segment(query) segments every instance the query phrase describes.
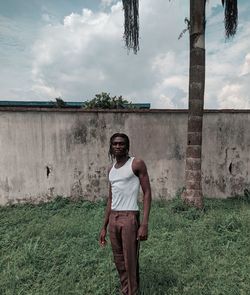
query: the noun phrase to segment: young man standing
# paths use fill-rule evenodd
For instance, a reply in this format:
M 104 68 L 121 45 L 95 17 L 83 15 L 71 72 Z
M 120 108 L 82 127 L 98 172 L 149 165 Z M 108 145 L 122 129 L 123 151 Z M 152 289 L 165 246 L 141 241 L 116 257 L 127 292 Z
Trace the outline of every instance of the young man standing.
M 147 240 L 148 234 L 148 224 L 151 201 L 151 191 L 147 169 L 144 161 L 134 158 L 129 156 L 129 140 L 128 136 L 122 133 L 115 133 L 110 139 L 110 148 L 109 152 L 112 158 L 116 160 L 115 164 L 109 168 L 109 196 L 105 213 L 105 217 L 103 227 L 100 234 L 99 244 L 104 247 L 106 243 L 106 239 L 107 226 L 109 226 L 109 234 L 116 267 L 120 278 L 122 295 L 135 295 L 139 289 L 139 266 L 138 261 L 139 241 Z M 143 214 L 141 223 L 140 224 L 139 209 L 137 202 L 140 185 L 143 192 Z

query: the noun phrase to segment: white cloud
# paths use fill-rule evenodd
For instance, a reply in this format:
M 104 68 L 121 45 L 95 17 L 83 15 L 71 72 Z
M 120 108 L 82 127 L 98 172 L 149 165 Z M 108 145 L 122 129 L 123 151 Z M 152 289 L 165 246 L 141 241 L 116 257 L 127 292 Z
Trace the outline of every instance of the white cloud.
M 205 108 L 246 108 L 249 106 L 250 92 L 250 86 L 248 81 L 242 75 L 249 73 L 249 58 L 250 46 L 248 41 L 250 33 L 250 23 L 242 18 L 235 37 L 226 41 L 215 32 L 215 36 L 209 35 L 209 40 L 207 43 L 206 74 Z M 223 25 L 218 23 L 216 27 L 224 30 Z
M 127 54 L 122 37 L 123 33 L 123 13 L 121 1 L 113 0 L 101 0 L 98 10 L 83 9 L 81 13 L 69 12 L 60 23 L 56 18 L 53 11 L 52 15 L 45 6 L 42 10 L 42 29 L 33 34 L 30 40 L 35 39 L 32 48 L 32 55 L 29 49 L 26 53 L 26 65 L 20 62 L 19 56 L 20 70 L 13 54 L 9 56 L 9 60 L 15 60 L 15 66 L 6 63 L 6 56 L 11 50 L 2 50 L 1 69 L 1 77 L 15 77 L 12 83 L 2 80 L 1 85 L 2 89 L 1 94 L 2 98 L 25 100 L 29 99 L 47 100 L 61 95 L 65 100 L 83 100 L 92 98 L 96 93 L 103 91 L 109 92 L 113 95 L 121 95 L 135 102 L 151 102 L 151 107 L 178 108 L 187 108 L 188 92 L 189 42 L 188 32 L 178 41 L 178 36 L 185 27 L 184 19 L 189 13 L 188 1 L 178 0 L 173 1 L 159 0 L 153 2 L 149 0 L 140 1 L 140 50 L 138 55 Z M 205 107 L 210 108 L 243 106 L 248 107 L 250 85 L 246 78 L 249 73 L 250 59 L 250 47 L 249 43 L 250 27 L 247 21 L 247 13 L 250 9 L 248 1 L 240 7 L 241 15 L 246 16 L 239 20 L 239 27 L 236 37 L 225 43 L 223 23 L 223 11 L 220 0 L 208 1 L 207 11 L 206 50 L 207 48 Z M 5 35 L 9 37 L 3 40 L 13 42 L 19 40 L 23 46 L 29 46 L 28 37 L 24 41 L 17 24 L 8 28 L 5 21 Z M 14 46 L 4 44 L 10 49 Z M 28 30 L 21 30 L 27 35 Z M 12 74 L 6 76 L 7 70 Z
M 136 102 L 152 101 L 152 106 L 159 106 L 158 97 L 168 97 L 167 85 L 164 81 L 173 74 L 183 76 L 183 69 L 188 66 L 188 61 L 184 64 L 179 62 L 185 40 L 178 41 L 178 35 L 183 25 L 183 18 L 178 25 L 163 38 L 161 30 L 168 27 L 172 23 L 176 22 L 174 15 L 179 7 L 163 0 L 159 1 L 158 5 L 152 6 L 150 1 L 146 0 L 141 5 L 141 50 L 137 56 L 127 54 L 122 40 L 123 28 L 123 14 L 121 2 L 107 1 L 102 3 L 111 6 L 109 12 L 95 12 L 84 8 L 82 14 L 72 13 L 65 17 L 62 24 L 50 25 L 45 27 L 33 47 L 34 57 L 32 74 L 35 84 L 34 89 L 40 89 L 47 97 L 48 89 L 59 89 L 64 98 L 73 100 L 91 98 L 96 92 L 107 91 L 116 95 L 120 94 Z M 162 8 L 166 9 L 167 14 L 158 16 Z M 175 46 L 177 54 L 170 50 Z M 172 92 L 172 98 L 177 99 Z
M 218 97 L 219 101 L 219 108 L 225 109 L 230 108 L 239 109 L 243 109 L 250 108 L 249 88 L 248 83 L 249 85 L 249 81 L 250 75 L 246 75 L 239 80 L 226 85 L 222 88 L 220 92 Z
M 248 53 L 245 57 L 245 61 L 242 67 L 241 74 L 242 75 L 248 74 L 250 71 L 250 53 Z
M 42 14 L 42 18 L 45 22 L 49 22 L 51 19 L 48 13 L 44 13 Z
M 105 7 L 103 8 L 108 7 L 109 7 L 117 1 L 115 0 L 101 0 L 101 7 Z
M 31 90 L 36 94 L 36 97 L 41 97 L 41 95 L 43 96 L 52 98 L 61 97 L 62 95 L 60 91 L 61 90 L 56 89 L 53 87 L 45 85 L 43 81 L 41 79 L 40 82 L 33 86 Z
M 166 96 L 168 95 L 161 94 L 160 95 L 156 101 L 155 102 L 154 106 L 155 108 L 172 109 L 176 107 L 171 97 Z
M 178 62 L 177 62 L 175 53 L 172 51 L 170 51 L 163 54 L 160 54 L 155 57 L 152 62 L 152 69 L 160 74 L 167 75 L 172 75 L 174 71 L 175 72 L 178 67 Z
M 33 47 L 34 56 L 33 69 L 33 77 L 36 84 L 35 89 L 45 90 L 43 94 L 48 94 L 47 89 L 62 89 L 63 96 L 72 97 L 79 97 L 80 89 L 89 86 L 91 89 L 91 84 L 103 83 L 106 77 L 105 70 L 103 66 L 105 56 L 111 59 L 111 48 L 112 42 L 118 38 L 119 33 L 115 24 L 115 18 L 113 21 L 110 15 L 105 13 L 99 13 L 95 14 L 90 10 L 84 9 L 82 15 L 73 13 L 65 17 L 63 24 L 52 25 L 48 26 L 43 30 L 42 34 Z M 105 51 L 105 47 L 109 52 L 108 54 L 102 51 L 99 45 L 102 45 Z

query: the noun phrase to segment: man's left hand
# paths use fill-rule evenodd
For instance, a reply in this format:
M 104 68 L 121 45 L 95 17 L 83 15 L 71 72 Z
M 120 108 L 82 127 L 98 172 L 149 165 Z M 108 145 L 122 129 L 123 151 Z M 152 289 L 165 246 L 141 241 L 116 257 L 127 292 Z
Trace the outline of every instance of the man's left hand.
M 141 224 L 141 225 L 138 230 L 137 236 L 137 240 L 143 241 L 147 240 L 148 236 L 148 225 Z

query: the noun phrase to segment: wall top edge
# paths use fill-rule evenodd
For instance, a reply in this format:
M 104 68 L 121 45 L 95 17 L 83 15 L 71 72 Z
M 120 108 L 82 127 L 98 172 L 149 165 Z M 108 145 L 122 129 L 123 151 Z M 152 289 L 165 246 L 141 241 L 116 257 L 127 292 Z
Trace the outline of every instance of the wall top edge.
M 0 107 L 0 112 L 64 112 L 69 113 L 67 112 L 80 113 L 188 113 L 188 109 L 121 109 L 117 110 L 101 109 L 91 109 L 91 110 L 75 108 L 50 108 L 28 107 L 24 107 L 21 106 L 17 107 Z M 250 113 L 250 109 L 206 109 L 205 108 L 204 113 Z

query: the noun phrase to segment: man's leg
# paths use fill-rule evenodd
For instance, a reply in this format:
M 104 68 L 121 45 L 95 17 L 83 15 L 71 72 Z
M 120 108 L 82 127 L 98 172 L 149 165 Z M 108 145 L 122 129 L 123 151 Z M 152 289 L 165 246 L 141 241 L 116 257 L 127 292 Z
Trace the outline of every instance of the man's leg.
M 138 214 L 134 213 L 135 214 L 129 214 L 123 223 L 122 232 L 122 239 L 123 251 L 125 263 L 125 267 L 127 272 L 128 286 L 128 295 L 135 295 L 139 289 L 139 262 L 138 264 L 139 243 L 137 239 L 137 235 L 139 224 L 138 218 Z
M 122 294 L 127 295 L 128 293 L 128 278 L 125 263 L 123 251 L 122 236 L 121 234 L 122 230 L 122 224 L 120 223 L 120 219 L 117 213 L 113 214 L 111 214 L 109 224 L 109 232 L 112 250 L 113 251 L 114 261 L 120 278 Z

